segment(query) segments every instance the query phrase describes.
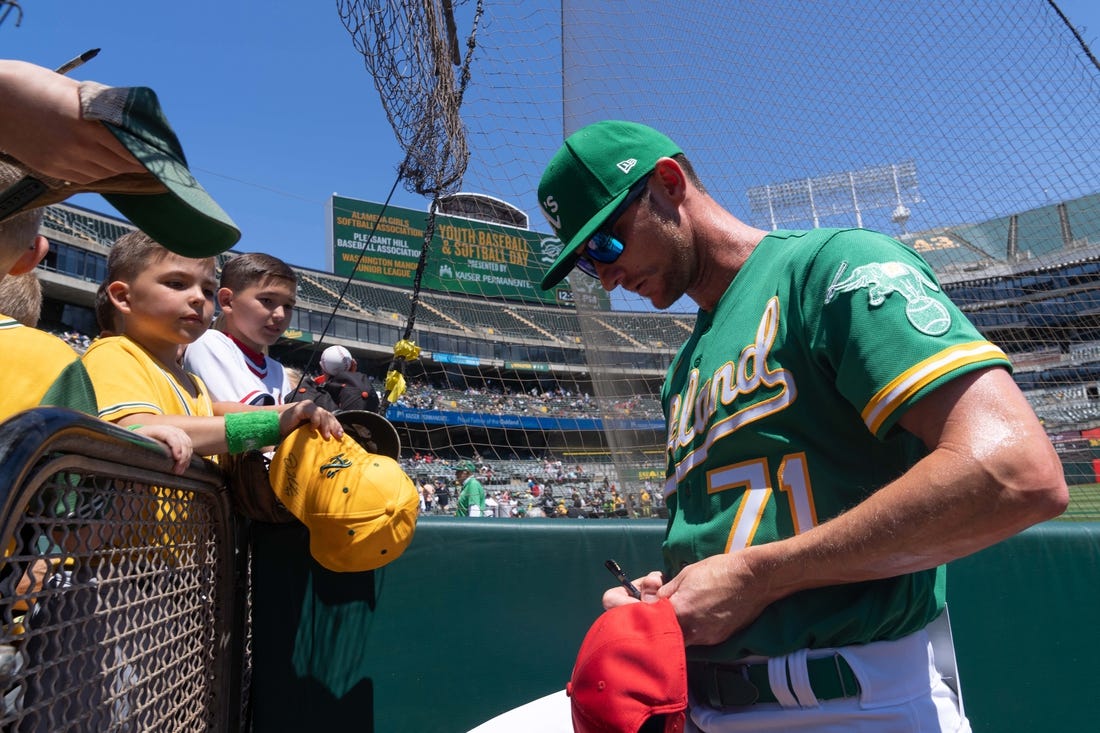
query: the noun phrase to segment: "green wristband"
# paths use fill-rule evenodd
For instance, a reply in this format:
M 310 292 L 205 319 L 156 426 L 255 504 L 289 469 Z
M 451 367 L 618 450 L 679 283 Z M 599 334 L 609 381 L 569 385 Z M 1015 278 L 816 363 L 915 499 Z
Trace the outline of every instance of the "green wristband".
M 226 414 L 224 418 L 228 453 L 237 454 L 252 450 L 257 450 L 267 446 L 275 445 L 281 438 L 279 412 L 272 410 L 252 411 Z

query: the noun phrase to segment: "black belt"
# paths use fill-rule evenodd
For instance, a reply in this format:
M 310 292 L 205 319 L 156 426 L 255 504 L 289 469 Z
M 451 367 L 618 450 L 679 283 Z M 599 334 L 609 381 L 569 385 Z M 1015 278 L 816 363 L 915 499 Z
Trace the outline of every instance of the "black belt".
M 774 703 L 778 701 L 769 681 L 768 666 L 767 662 L 747 664 L 723 664 L 704 662 L 688 662 L 689 685 L 696 700 L 717 708 L 743 706 L 759 703 Z M 806 661 L 810 685 L 816 697 L 821 700 L 853 697 L 859 694 L 860 686 L 850 666 L 841 655 L 834 655 Z

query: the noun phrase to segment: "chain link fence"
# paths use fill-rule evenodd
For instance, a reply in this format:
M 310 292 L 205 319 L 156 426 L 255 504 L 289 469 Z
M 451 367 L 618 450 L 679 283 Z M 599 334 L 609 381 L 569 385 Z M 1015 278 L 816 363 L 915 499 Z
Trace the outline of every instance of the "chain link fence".
M 3 498 L 2 537 L 4 557 L 0 572 L 0 729 L 7 731 L 223 731 L 240 729 L 246 594 L 237 590 L 236 528 L 218 470 L 196 458 L 182 477 L 170 473 L 171 462 L 157 445 L 134 434 L 64 409 L 42 408 L 17 415 L 0 427 L 0 494 Z

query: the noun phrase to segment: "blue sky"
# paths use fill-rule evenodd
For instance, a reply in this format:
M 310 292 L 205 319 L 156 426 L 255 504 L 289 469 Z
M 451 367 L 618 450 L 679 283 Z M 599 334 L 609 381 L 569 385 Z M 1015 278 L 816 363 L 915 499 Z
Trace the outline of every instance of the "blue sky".
M 331 193 L 382 202 L 391 190 L 402 153 L 387 122 L 370 77 L 337 14 L 335 2 L 204 0 L 182 3 L 117 0 L 96 3 L 65 0 L 24 0 L 22 24 L 16 27 L 12 16 L 0 28 L 0 55 L 54 67 L 90 48 L 101 47 L 102 53 L 72 76 L 120 86 L 149 86 L 156 90 L 172 125 L 180 137 L 195 175 L 243 229 L 239 251 L 267 251 L 297 266 L 325 268 L 326 203 Z M 1059 4 L 1096 52 L 1100 52 L 1100 5 L 1096 0 L 1061 0 Z M 393 204 L 425 210 L 427 201 L 398 187 Z M 99 196 L 81 196 L 74 203 L 109 212 L 110 208 Z M 524 209 L 533 210 L 533 202 L 519 202 Z

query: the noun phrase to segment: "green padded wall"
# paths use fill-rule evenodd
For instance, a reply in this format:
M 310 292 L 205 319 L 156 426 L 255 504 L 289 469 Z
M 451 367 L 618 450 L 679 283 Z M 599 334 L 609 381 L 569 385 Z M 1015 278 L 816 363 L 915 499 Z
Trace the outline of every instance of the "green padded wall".
M 600 594 L 614 582 L 602 562 L 614 556 L 632 576 L 660 567 L 659 545 L 665 523 L 655 520 L 463 520 L 430 517 L 420 520 L 414 541 L 402 557 L 374 574 L 337 574 L 323 570 L 309 558 L 306 531 L 298 525 L 253 525 L 253 616 L 251 705 L 256 733 L 331 729 L 396 733 L 448 733 L 465 731 L 493 715 L 565 686 L 580 639 L 600 611 Z M 1092 628 L 1100 600 L 1100 525 L 1049 522 L 1003 543 L 950 565 L 947 586 L 966 707 L 975 733 L 1047 730 L 1078 731 L 1096 730 L 1093 692 L 1100 637 Z
M 615 582 L 602 563 L 612 556 L 631 574 L 659 568 L 663 520 L 523 520 L 431 518 L 420 519 L 413 542 L 400 558 L 374 574 L 376 611 L 369 613 L 370 574 L 343 575 L 326 571 L 309 558 L 306 531 L 298 525 L 254 525 L 253 572 L 252 706 L 255 732 L 322 729 L 326 725 L 384 733 L 465 731 L 497 713 L 564 687 L 583 634 L 601 610 L 600 595 Z
M 1095 626 L 1100 605 L 1100 523 L 1078 523 L 1055 521 L 1036 526 L 1005 542 L 948 565 L 948 595 L 965 705 L 974 733 L 1006 733 L 1030 731 L 1090 732 L 1100 730 L 1100 709 L 1096 694 L 1100 653 L 1100 633 Z

